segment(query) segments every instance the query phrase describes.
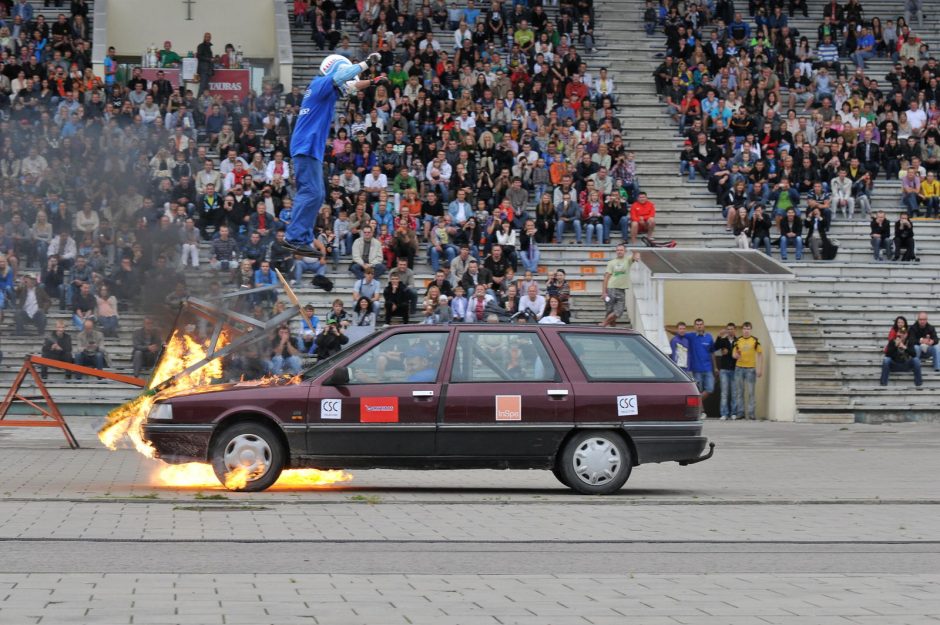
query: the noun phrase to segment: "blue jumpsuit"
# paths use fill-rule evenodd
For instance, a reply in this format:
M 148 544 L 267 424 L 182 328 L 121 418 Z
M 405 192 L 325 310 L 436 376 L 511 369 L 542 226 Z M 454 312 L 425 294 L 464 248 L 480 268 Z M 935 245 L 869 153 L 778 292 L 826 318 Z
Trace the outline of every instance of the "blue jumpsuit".
M 325 188 L 323 174 L 323 158 L 334 116 L 336 102 L 341 96 L 345 83 L 356 78 L 363 68 L 358 64 L 336 63 L 328 75 L 313 78 L 304 95 L 291 142 L 291 153 L 298 189 L 294 199 L 292 219 L 286 231 L 286 239 L 288 243 L 310 245 L 314 239 L 313 225 L 325 198 Z

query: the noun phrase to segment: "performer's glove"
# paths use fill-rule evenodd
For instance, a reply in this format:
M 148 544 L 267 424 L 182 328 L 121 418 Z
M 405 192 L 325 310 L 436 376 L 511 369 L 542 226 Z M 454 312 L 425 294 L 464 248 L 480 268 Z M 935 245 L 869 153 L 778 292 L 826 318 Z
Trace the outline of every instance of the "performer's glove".
M 366 62 L 369 68 L 374 68 L 380 65 L 381 61 L 381 54 L 373 52 L 367 57 Z

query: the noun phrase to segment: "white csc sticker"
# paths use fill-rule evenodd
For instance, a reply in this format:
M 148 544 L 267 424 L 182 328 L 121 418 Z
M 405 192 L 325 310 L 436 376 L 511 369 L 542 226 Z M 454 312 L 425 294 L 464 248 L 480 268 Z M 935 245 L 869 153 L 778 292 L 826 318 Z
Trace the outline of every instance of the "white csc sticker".
M 342 407 L 342 399 L 321 399 L 321 408 L 320 419 L 341 419 Z
M 627 396 L 617 396 L 617 412 L 619 417 L 636 415 L 638 414 L 637 395 L 629 395 Z

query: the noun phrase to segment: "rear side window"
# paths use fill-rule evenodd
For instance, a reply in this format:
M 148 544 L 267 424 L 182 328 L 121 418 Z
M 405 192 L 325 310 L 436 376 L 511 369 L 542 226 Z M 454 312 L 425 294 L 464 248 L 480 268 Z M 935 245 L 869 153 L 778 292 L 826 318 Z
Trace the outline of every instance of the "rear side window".
M 562 338 L 589 381 L 624 381 L 633 380 L 670 381 L 685 380 L 684 376 L 672 364 L 668 359 L 653 346 L 637 335 L 609 334 L 562 333 Z
M 451 376 L 451 382 L 532 382 L 556 380 L 556 371 L 537 333 L 531 332 L 520 333 L 484 332 L 461 332 L 458 339 L 457 348 Z

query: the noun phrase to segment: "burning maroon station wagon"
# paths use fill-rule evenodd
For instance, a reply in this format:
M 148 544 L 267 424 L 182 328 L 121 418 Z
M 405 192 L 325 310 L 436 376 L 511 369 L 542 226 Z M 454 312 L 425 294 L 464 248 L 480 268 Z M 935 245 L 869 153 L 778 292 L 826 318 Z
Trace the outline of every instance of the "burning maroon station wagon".
M 702 456 L 708 441 L 702 434 L 700 395 L 694 383 L 653 345 L 636 332 L 593 327 L 461 324 L 448 326 L 400 325 L 381 330 L 307 369 L 296 383 L 285 385 L 223 385 L 157 400 L 148 417 L 144 432 L 161 458 L 169 462 L 210 461 L 220 479 L 236 469 L 249 472 L 244 490 L 261 491 L 274 483 L 284 468 L 550 469 L 563 484 L 585 495 L 618 492 L 636 464 L 676 461 L 685 466 L 710 458 L 715 444 Z

